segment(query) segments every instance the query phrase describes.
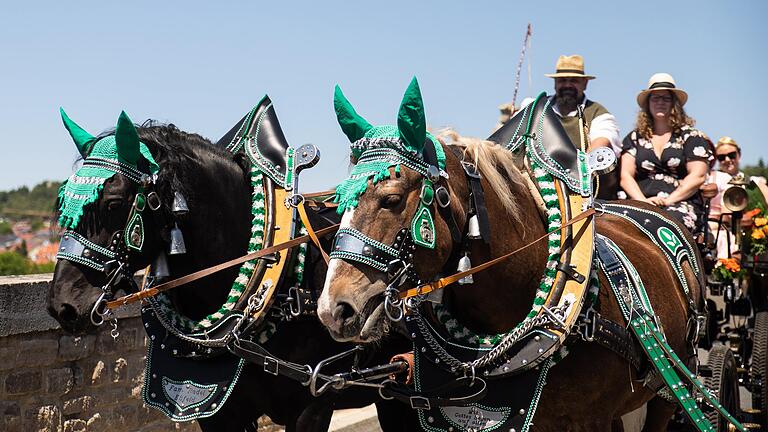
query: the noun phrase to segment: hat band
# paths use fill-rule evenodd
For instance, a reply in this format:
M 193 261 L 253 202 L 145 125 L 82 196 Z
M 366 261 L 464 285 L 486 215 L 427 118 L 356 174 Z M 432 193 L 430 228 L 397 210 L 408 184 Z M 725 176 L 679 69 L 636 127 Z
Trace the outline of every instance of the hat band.
M 650 89 L 663 88 L 669 88 L 674 89 L 676 88 L 674 84 L 669 82 L 657 82 L 652 84 L 649 88 L 650 91 Z
M 558 69 L 557 68 L 556 73 L 573 73 L 584 74 L 584 72 L 583 70 L 575 69 Z

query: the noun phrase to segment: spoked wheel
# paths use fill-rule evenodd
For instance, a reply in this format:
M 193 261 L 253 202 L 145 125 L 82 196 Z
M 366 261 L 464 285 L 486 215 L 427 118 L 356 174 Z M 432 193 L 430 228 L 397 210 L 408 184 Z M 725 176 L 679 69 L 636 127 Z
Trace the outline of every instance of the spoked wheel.
M 734 356 L 730 349 L 724 345 L 715 345 L 709 353 L 709 360 L 707 364 L 711 372 L 711 376 L 705 378 L 704 382 L 707 388 L 713 391 L 716 396 L 718 401 L 731 415 L 736 416 L 740 411 L 737 364 Z M 712 409 L 706 411 L 706 416 L 711 424 L 716 426 L 718 432 L 725 432 L 729 431 L 729 422 L 720 416 L 716 410 Z
M 752 384 L 752 402 L 753 408 L 760 410 L 759 414 L 754 415 L 761 425 L 761 431 L 768 431 L 768 385 L 765 384 L 768 379 L 768 311 L 756 312 L 754 329 L 752 358 L 750 370 L 750 380 Z

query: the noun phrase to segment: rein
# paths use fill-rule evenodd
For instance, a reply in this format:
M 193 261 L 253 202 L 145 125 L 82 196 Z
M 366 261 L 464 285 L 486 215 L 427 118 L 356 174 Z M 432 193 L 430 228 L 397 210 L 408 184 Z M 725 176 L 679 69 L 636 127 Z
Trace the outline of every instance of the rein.
M 458 272 L 454 274 L 426 284 L 400 292 L 398 296 L 402 300 L 429 293 L 436 290 L 441 289 L 462 279 L 468 276 L 487 269 L 545 239 L 553 232 L 558 230 L 562 230 L 575 223 L 593 216 L 596 212 L 594 208 L 590 208 L 571 219 L 560 227 L 554 230 L 548 231 L 543 235 L 511 252 L 464 271 Z
M 153 297 L 160 293 L 194 281 L 241 263 L 263 257 L 270 254 L 293 247 L 311 240 L 311 235 L 303 235 L 277 245 L 254 252 L 245 255 L 198 271 L 139 292 L 127 295 L 106 303 L 107 308 L 112 309 L 139 301 L 148 298 Z M 337 224 L 315 231 L 315 235 L 319 237 L 328 234 L 337 230 L 340 224 Z

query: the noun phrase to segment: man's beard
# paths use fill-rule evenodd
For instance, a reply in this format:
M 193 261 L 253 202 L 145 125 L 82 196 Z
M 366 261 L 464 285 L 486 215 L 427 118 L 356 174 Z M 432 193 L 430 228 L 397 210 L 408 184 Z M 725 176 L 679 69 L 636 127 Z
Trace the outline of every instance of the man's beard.
M 558 107 L 566 113 L 574 110 L 580 101 L 578 95 L 578 91 L 573 88 L 562 88 L 557 91 L 556 99 Z

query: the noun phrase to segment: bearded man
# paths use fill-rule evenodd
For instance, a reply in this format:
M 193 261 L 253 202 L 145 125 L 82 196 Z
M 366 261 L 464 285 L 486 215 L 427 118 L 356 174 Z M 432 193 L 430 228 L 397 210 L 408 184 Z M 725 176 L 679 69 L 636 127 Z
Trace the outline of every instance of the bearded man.
M 589 148 L 604 147 L 612 148 L 619 159 L 621 150 L 621 140 L 618 125 L 614 116 L 604 107 L 598 103 L 587 99 L 584 93 L 590 80 L 596 77 L 584 74 L 584 62 L 582 56 L 578 55 L 565 56 L 561 55 L 556 64 L 556 73 L 545 75 L 554 79 L 555 95 L 550 97 L 554 112 L 558 115 L 568 135 L 575 146 L 580 147 L 582 133 L 579 131 L 578 107 L 582 108 L 584 115 L 584 123 L 587 129 L 585 136 Z M 618 168 L 612 172 L 600 176 L 598 193 L 597 197 L 603 199 L 616 199 L 618 188 Z

